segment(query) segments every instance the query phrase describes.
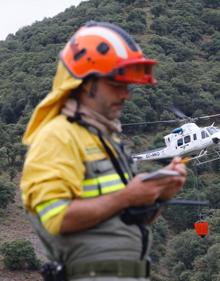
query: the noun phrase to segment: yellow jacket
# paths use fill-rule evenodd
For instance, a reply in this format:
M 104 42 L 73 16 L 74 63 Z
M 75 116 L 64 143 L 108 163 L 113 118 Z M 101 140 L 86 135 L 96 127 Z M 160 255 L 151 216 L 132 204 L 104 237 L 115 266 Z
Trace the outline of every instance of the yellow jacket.
M 99 190 L 96 186 L 101 186 L 103 195 L 124 188 L 124 184 L 121 181 L 120 177 L 115 171 L 98 137 L 90 132 L 85 128 L 76 123 L 70 123 L 65 116 L 60 114 L 61 107 L 68 96 L 71 90 L 79 86 L 82 80 L 74 80 L 60 63 L 59 64 L 52 91 L 37 107 L 33 114 L 29 123 L 23 139 L 24 144 L 28 144 L 29 148 L 24 165 L 21 181 L 22 199 L 27 210 L 38 215 L 47 230 L 53 234 L 58 234 L 64 216 L 70 203 L 74 198 L 99 196 Z M 99 174 L 89 175 L 87 170 L 92 170 L 92 166 L 97 168 L 97 164 L 100 168 Z
M 85 170 L 84 163 L 103 159 L 107 157 L 107 156 L 97 136 L 94 135 L 84 128 L 76 123 L 71 123 L 67 121 L 65 116 L 59 115 L 43 127 L 36 136 L 29 149 L 23 169 L 23 173 L 21 181 L 21 185 L 24 203 L 27 209 L 34 211 L 35 207 L 44 201 L 57 198 L 73 199 L 81 196 Z

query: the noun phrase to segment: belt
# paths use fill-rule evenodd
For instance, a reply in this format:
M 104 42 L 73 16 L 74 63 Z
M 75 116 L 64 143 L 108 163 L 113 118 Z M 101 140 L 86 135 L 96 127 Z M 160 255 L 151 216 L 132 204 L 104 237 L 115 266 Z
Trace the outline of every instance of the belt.
M 150 273 L 150 262 L 145 260 L 146 261 L 114 260 L 107 260 L 105 261 L 86 262 L 80 263 L 75 263 L 70 266 L 66 266 L 66 271 L 68 278 L 75 278 L 96 277 L 103 276 L 118 277 L 143 278 L 149 277 Z

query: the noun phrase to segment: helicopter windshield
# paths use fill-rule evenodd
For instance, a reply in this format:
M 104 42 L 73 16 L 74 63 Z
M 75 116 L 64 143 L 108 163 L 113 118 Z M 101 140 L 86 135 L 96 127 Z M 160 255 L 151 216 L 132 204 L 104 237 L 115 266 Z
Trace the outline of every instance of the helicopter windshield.
M 207 128 L 206 128 L 210 135 L 211 135 L 217 132 L 217 129 L 213 127 L 209 127 Z

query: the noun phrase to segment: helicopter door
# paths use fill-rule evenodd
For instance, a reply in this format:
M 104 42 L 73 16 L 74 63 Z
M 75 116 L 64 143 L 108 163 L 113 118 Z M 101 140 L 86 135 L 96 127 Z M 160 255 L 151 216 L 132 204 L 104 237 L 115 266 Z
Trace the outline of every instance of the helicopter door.
M 181 147 L 183 144 L 183 138 L 181 138 L 177 140 L 177 144 L 176 148 Z
M 207 146 L 208 144 L 212 144 L 212 141 L 207 131 L 206 130 L 202 130 L 201 133 L 201 148 L 203 148 Z
M 183 145 L 184 150 L 188 150 L 190 147 L 192 143 L 191 142 L 191 137 L 192 136 L 188 135 L 184 137 L 184 147 Z
M 191 137 L 192 136 L 188 135 L 184 137 L 184 143 L 187 144 L 191 142 Z
M 201 135 L 202 139 L 204 139 L 210 136 L 208 134 L 204 129 L 202 132 L 201 130 Z
M 189 135 L 186 136 L 181 138 L 177 140 L 177 144 L 176 149 L 178 150 L 187 149 L 187 148 L 190 144 L 191 140 L 191 136 Z
M 182 136 L 181 139 L 180 137 L 177 141 L 177 144 L 175 148 L 176 148 L 178 154 L 183 150 L 184 144 L 184 140 Z

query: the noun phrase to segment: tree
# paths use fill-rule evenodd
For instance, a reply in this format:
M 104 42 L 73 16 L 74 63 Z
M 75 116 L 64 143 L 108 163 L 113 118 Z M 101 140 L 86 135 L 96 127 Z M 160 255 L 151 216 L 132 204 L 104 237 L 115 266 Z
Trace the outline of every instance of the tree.
M 205 6 L 206 7 L 216 9 L 214 8 L 219 8 L 220 6 L 220 5 L 219 1 L 215 0 L 204 0 Z
M 144 120 L 144 116 L 142 112 L 139 109 L 132 101 L 127 101 L 124 108 L 124 114 L 122 119 L 122 123 L 128 123 L 135 122 L 139 122 Z M 134 110 L 135 111 L 138 113 L 135 115 L 133 115 Z
M 131 10 L 128 15 L 126 20 L 127 22 L 127 26 L 128 30 L 132 33 L 137 33 L 137 34 L 141 33 L 145 31 L 147 26 L 146 20 L 146 16 L 143 10 L 141 9 L 136 8 L 136 9 Z
M 165 257 L 163 261 L 167 266 L 170 273 L 170 280 L 180 281 L 184 281 L 183 276 L 189 280 L 190 275 L 192 276 L 194 272 L 188 273 L 193 270 L 194 259 L 195 260 L 197 256 L 205 256 L 208 246 L 208 244 L 200 240 L 192 230 L 188 230 L 181 233 L 170 240 L 167 246 L 167 252 Z M 184 276 L 183 274 L 184 271 Z
M 15 123 L 16 121 L 16 117 L 13 109 L 11 104 L 4 103 L 1 110 L 2 120 L 7 123 Z
M 15 192 L 15 184 L 8 180 L 8 178 L 3 176 L 0 176 L 0 211 L 2 212 L 8 205 L 10 203 L 14 202 Z
M 155 267 L 158 263 L 159 265 L 159 260 L 165 255 L 166 251 L 166 244 L 168 236 L 168 225 L 166 220 L 161 216 L 152 227 L 153 233 L 153 241 L 152 252 L 151 257 L 154 265 Z
M 205 29 L 205 24 L 200 20 L 192 15 L 185 17 L 178 15 L 169 19 L 169 24 L 168 31 L 178 38 L 183 41 L 188 41 L 188 40 L 193 42 L 197 41 L 201 38 L 202 34 Z
M 167 18 L 161 16 L 160 18 L 155 18 L 153 22 L 150 27 L 154 32 L 155 30 L 155 33 L 161 36 L 166 35 L 168 34 L 168 30 L 169 26 L 167 19 Z
M 180 42 L 178 40 L 161 37 L 158 36 L 158 37 L 153 38 L 152 41 L 155 44 L 159 44 L 163 49 L 166 56 L 168 56 L 172 57 L 175 61 L 179 62 L 187 60 L 191 60 L 196 53 L 196 51 Z
M 203 18 L 204 21 L 209 24 L 213 25 L 216 30 L 220 31 L 220 12 L 217 8 L 216 10 L 208 10 L 204 13 Z
M 159 3 L 158 4 L 152 5 L 151 9 L 151 13 L 156 17 L 158 17 L 163 13 L 165 12 L 165 6 L 163 4 Z
M 220 50 L 220 35 L 216 35 L 212 36 L 210 41 L 209 42 L 203 43 L 202 48 L 207 54 L 208 58 L 210 56 L 216 55 Z

